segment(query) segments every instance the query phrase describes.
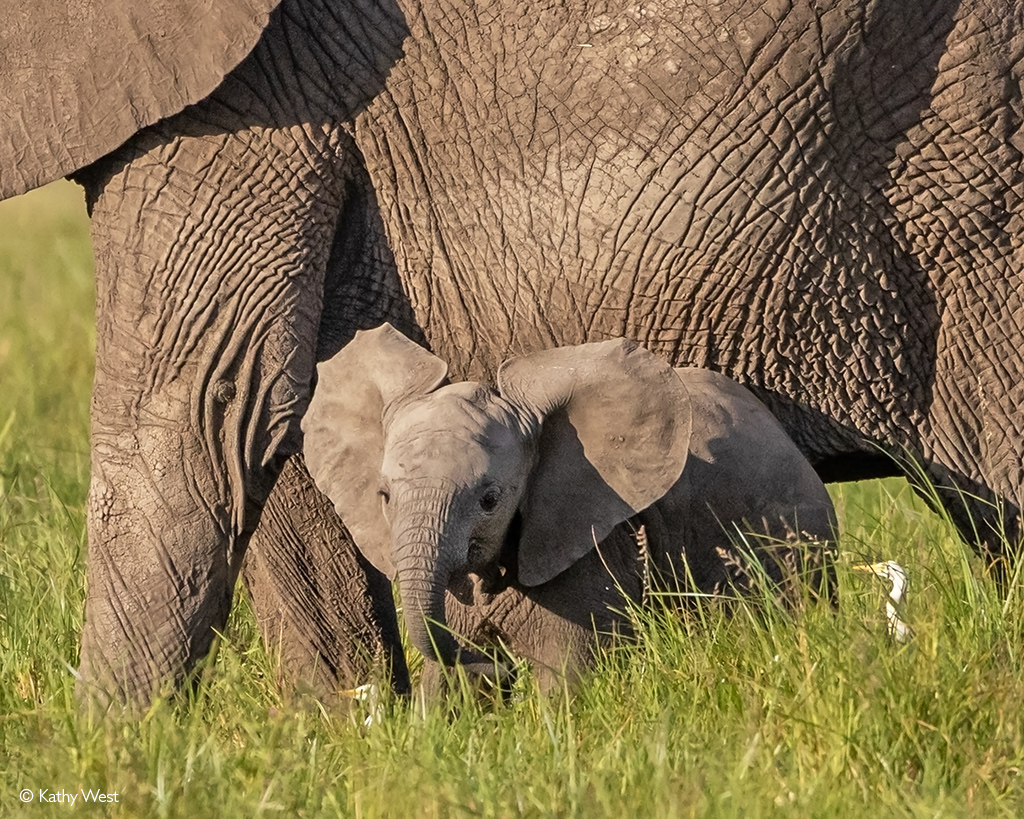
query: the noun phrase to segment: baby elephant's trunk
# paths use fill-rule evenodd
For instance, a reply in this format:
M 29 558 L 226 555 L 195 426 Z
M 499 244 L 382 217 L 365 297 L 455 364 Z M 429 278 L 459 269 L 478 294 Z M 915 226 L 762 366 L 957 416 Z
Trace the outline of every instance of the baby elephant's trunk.
M 393 552 L 405 621 L 411 642 L 427 659 L 436 661 L 446 666 L 463 665 L 469 672 L 493 676 L 495 672 L 494 663 L 481 654 L 461 649 L 446 626 L 445 593 L 454 568 L 451 550 L 447 548 L 436 521 L 429 515 L 413 515 L 393 522 Z

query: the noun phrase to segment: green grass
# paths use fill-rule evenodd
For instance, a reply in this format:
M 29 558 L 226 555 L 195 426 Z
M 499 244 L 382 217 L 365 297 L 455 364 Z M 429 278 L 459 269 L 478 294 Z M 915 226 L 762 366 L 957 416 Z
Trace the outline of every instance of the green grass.
M 539 697 L 527 682 L 508 706 L 487 706 L 466 695 L 447 708 L 387 703 L 383 722 L 365 730 L 358 714 L 334 713 L 283 699 L 245 602 L 236 607 L 210 679 L 190 704 L 159 702 L 142 718 L 80 716 L 71 700 L 83 601 L 84 507 L 88 479 L 87 418 L 92 349 L 92 284 L 85 221 L 78 191 L 64 183 L 0 206 L 0 815 L 67 816 L 68 806 L 20 802 L 22 788 L 76 791 L 81 787 L 119 793 L 111 815 L 200 816 L 308 815 L 377 816 L 870 816 L 1024 816 L 1021 770 L 1024 766 L 1024 606 L 1018 593 L 1003 601 L 943 520 L 925 510 L 902 480 L 840 486 L 833 491 L 843 524 L 842 607 L 837 616 L 817 609 L 798 619 L 770 615 L 768 627 L 755 625 L 745 609 L 730 620 L 713 613 L 703 625 L 655 615 L 644 618 L 640 645 L 609 652 L 575 699 Z M 912 644 L 896 650 L 885 638 L 881 581 L 849 570 L 851 560 L 896 558 L 910 571 L 912 585 L 905 615 L 917 633 Z

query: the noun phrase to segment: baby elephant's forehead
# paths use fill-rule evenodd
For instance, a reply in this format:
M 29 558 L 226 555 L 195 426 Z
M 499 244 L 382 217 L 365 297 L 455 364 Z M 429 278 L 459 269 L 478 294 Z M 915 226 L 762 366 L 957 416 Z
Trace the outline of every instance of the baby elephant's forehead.
M 523 438 L 520 425 L 511 407 L 493 391 L 479 384 L 457 383 L 442 388 L 430 394 L 408 402 L 391 420 L 387 436 L 385 462 L 398 460 L 407 463 L 413 460 L 434 460 L 458 455 L 459 460 L 478 460 L 510 448 L 521 448 Z

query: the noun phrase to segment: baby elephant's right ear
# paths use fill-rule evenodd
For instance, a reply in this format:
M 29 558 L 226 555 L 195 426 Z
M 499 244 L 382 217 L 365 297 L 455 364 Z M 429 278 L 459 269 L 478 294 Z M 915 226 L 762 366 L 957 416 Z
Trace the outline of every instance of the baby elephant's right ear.
M 395 574 L 390 558 L 390 534 L 378 494 L 386 423 L 389 413 L 409 399 L 430 392 L 445 381 L 447 364 L 402 335 L 388 323 L 373 330 L 360 332 L 332 358 L 318 365 L 318 382 L 302 423 L 306 464 L 319 489 L 329 497 L 360 550 L 373 565 L 390 577 Z

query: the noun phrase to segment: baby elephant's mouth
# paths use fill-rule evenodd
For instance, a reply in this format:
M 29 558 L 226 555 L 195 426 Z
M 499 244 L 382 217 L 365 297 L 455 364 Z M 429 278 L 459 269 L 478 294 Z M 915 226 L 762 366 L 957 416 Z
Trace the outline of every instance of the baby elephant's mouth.
M 505 534 L 500 551 L 497 556 L 486 562 L 481 556 L 485 551 L 481 542 L 475 539 L 471 540 L 468 551 L 466 564 L 452 572 L 448 586 L 449 590 L 460 603 L 467 606 L 486 606 L 496 597 L 518 581 L 518 545 L 522 523 L 521 515 L 517 510 Z
M 510 575 L 502 566 L 493 563 L 491 566 L 478 568 L 474 570 L 462 569 L 453 572 L 449 581 L 448 589 L 459 602 L 467 606 L 487 606 L 494 597 L 509 587 Z

